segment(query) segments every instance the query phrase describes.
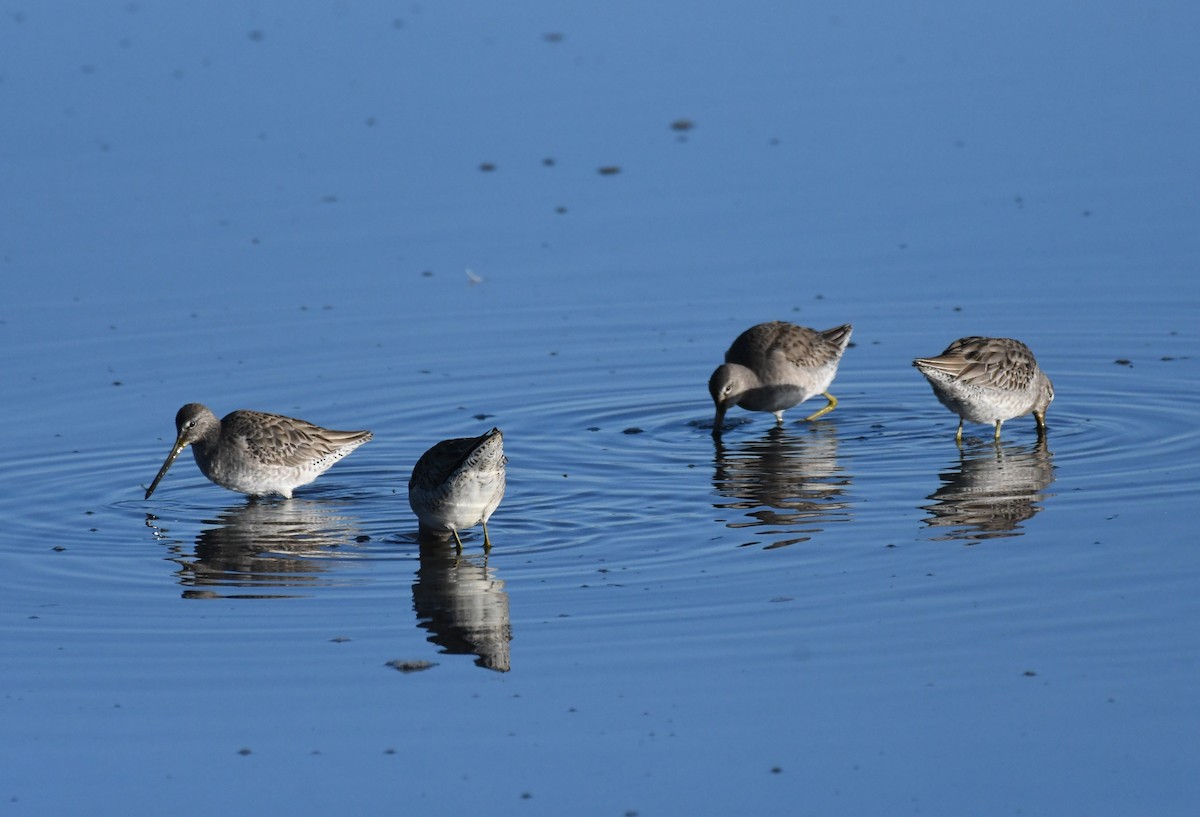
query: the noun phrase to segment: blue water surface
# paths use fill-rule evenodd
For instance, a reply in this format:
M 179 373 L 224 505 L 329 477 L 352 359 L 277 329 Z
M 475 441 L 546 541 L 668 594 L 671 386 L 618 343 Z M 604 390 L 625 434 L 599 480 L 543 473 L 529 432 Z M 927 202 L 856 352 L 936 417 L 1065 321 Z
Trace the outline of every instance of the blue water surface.
M 0 810 L 14 814 L 294 813 L 701 814 L 1186 815 L 1197 801 L 1199 555 L 1190 547 L 1200 472 L 1200 322 L 1196 9 L 1185 3 L 847 4 L 492 4 L 92 2 L 55 6 L 0 2 L 0 348 L 5 466 L 0 477 Z M 289 414 L 335 428 L 371 428 L 376 438 L 291 499 L 249 500 L 208 483 L 185 453 L 148 502 L 142 496 L 174 440 L 173 413 L 187 401 Z M 814 424 L 734 410 L 721 444 L 713 444 L 706 379 L 741 330 L 769 319 L 856 328 L 835 384 L 840 407 Z M 977 425 L 955 446 L 956 423 L 910 364 L 967 334 L 1020 337 L 1032 347 L 1057 388 L 1043 443 L 1028 416 L 1007 422 L 999 445 Z M 504 429 L 509 491 L 491 523 L 492 552 L 472 530 L 462 554 L 418 542 L 405 488 L 414 461 L 435 441 Z

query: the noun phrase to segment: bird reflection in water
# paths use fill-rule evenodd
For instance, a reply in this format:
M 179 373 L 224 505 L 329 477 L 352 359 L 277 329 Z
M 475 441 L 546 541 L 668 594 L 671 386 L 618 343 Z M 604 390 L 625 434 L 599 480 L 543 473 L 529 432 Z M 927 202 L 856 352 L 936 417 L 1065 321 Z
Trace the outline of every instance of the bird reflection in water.
M 427 640 L 439 646 L 444 654 L 475 655 L 477 666 L 501 672 L 510 670 L 510 643 L 512 636 L 508 596 L 503 583 L 488 565 L 488 556 L 472 557 L 459 555 L 441 539 L 421 540 L 420 547 L 420 564 L 413 587 L 413 605 L 421 627 L 430 633 Z
M 329 567 L 327 559 L 304 558 L 314 556 L 328 557 L 333 549 L 354 544 L 359 531 L 353 519 L 339 514 L 336 506 L 314 500 L 294 499 L 288 500 L 250 499 L 243 504 L 226 509 L 216 519 L 204 521 L 207 526 L 196 538 L 194 554 L 186 555 L 181 552 L 172 559 L 180 565 L 178 575 L 180 584 L 190 589 L 183 594 L 187 598 L 286 598 L 296 594 L 262 592 L 227 592 L 216 588 L 253 588 L 257 591 L 265 591 L 271 588 L 296 588 L 311 587 L 330 582 L 324 575 Z M 169 539 L 154 516 L 148 514 L 147 524 L 163 538 Z
M 833 523 L 849 521 L 851 505 L 844 495 L 852 479 L 837 463 L 837 434 L 835 426 L 820 424 L 797 430 L 776 426 L 763 437 L 728 446 L 717 441 L 713 484 L 717 493 L 730 500 L 713 503 L 719 511 L 744 511 L 742 518 L 733 516 L 720 520 L 733 529 L 757 529 L 753 540 L 745 542 L 741 546 L 764 545 L 768 550 L 807 541 Z
M 958 466 L 938 475 L 943 483 L 929 498 L 935 502 L 922 508 L 930 513 L 924 524 L 933 528 L 952 528 L 932 537 L 936 541 L 963 540 L 969 545 L 987 539 L 1022 535 L 1021 525 L 1042 510 L 1042 501 L 1053 494 L 1044 493 L 1054 480 L 1053 457 L 1044 438 L 1028 445 L 982 443 L 961 452 Z

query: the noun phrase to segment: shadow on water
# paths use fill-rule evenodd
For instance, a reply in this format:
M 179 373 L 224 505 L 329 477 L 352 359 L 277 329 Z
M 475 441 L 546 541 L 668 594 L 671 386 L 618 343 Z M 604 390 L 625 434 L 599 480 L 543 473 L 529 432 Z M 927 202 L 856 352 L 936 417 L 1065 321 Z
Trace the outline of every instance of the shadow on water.
M 853 479 L 837 463 L 838 442 L 836 425 L 815 423 L 798 432 L 778 425 L 773 427 L 764 437 L 727 446 L 719 440 L 715 442 L 713 486 L 719 495 L 731 501 L 717 501 L 713 506 L 720 511 L 744 511 L 743 517 L 723 519 L 730 529 L 759 529 L 755 539 L 741 546 L 762 545 L 769 549 L 806 542 L 832 524 L 851 520 L 850 503 L 844 496 Z
M 180 553 L 172 558 L 180 567 L 176 574 L 187 598 L 288 598 L 290 594 L 219 592 L 210 588 L 299 588 L 331 583 L 325 575 L 330 568 L 326 560 L 300 557 L 316 555 L 328 556 L 331 550 L 354 543 L 360 532 L 354 519 L 343 515 L 325 503 L 301 499 L 258 500 L 250 499 L 244 504 L 226 509 L 197 536 L 192 555 Z M 153 515 L 147 514 L 147 524 L 161 535 L 166 533 Z
M 930 513 L 924 524 L 941 530 L 932 539 L 936 541 L 961 540 L 969 544 L 988 539 L 1023 535 L 1022 524 L 1042 510 L 1042 502 L 1050 495 L 1044 492 L 1054 481 L 1053 457 L 1044 438 L 1031 445 L 982 443 L 960 450 L 960 460 L 957 466 L 939 475 L 943 483 L 929 498 L 934 503 L 921 507 Z
M 500 672 L 510 670 L 510 643 L 512 636 L 508 593 L 504 590 L 504 583 L 488 565 L 487 556 L 463 556 L 441 539 L 423 540 L 420 544 L 420 565 L 412 588 L 414 609 L 421 627 L 429 632 L 428 641 L 439 646 L 444 654 L 477 656 L 475 665 Z

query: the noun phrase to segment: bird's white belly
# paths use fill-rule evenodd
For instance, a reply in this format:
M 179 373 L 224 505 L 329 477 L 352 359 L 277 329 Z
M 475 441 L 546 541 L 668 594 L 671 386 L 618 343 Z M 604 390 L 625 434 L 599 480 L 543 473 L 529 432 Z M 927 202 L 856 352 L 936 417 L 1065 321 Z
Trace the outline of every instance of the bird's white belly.
M 1036 396 L 1032 390 L 1014 391 L 963 384 L 932 370 L 929 376 L 936 398 L 947 408 L 969 422 L 980 424 L 992 424 L 1009 420 L 1029 413 L 1033 410 Z
M 505 478 L 503 474 L 490 472 L 482 475 L 477 473 L 465 474 L 451 485 L 429 495 L 415 497 L 415 505 L 420 507 L 420 520 L 430 527 L 452 530 L 462 530 L 486 521 L 492 514 L 502 499 L 505 488 Z
M 227 489 L 254 496 L 263 496 L 274 494 L 290 497 L 294 489 L 314 481 L 324 469 L 314 470 L 284 466 L 271 466 L 258 463 L 251 467 L 246 467 L 244 460 L 233 457 L 217 457 L 208 461 L 198 448 L 193 447 L 193 451 L 198 467 L 213 482 Z

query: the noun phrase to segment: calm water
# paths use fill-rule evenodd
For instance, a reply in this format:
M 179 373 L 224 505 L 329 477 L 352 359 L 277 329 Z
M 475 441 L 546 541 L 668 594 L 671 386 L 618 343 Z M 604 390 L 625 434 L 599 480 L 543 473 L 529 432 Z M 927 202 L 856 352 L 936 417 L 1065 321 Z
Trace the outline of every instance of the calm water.
M 1200 557 L 1191 546 L 1200 476 L 1197 97 L 1196 11 L 1186 3 L 1082 8 L 1034 3 L 968 14 L 954 4 L 774 7 L 612 5 L 602 10 L 375 4 L 80 4 L 70 16 L 11 2 L 0 6 L 0 164 L 4 455 L 0 544 L 0 810 L 10 814 L 344 812 L 568 814 L 1189 814 L 1197 798 Z M 149 502 L 141 498 L 174 438 L 174 411 L 199 399 L 219 413 L 254 407 L 377 436 L 292 500 L 250 501 L 208 483 L 185 453 Z M 820 328 L 851 321 L 856 331 L 833 389 L 842 405 L 816 424 L 732 411 L 736 427 L 714 446 L 705 381 L 738 331 L 776 317 Z M 955 424 L 910 363 L 964 334 L 1012 335 L 1029 342 L 1057 386 L 1044 445 L 1029 417 L 1008 422 L 1000 446 L 978 425 L 955 447 Z M 495 547 L 486 557 L 473 530 L 464 553 L 419 545 L 405 490 L 413 462 L 436 440 L 504 429 L 510 488 L 490 526 Z

